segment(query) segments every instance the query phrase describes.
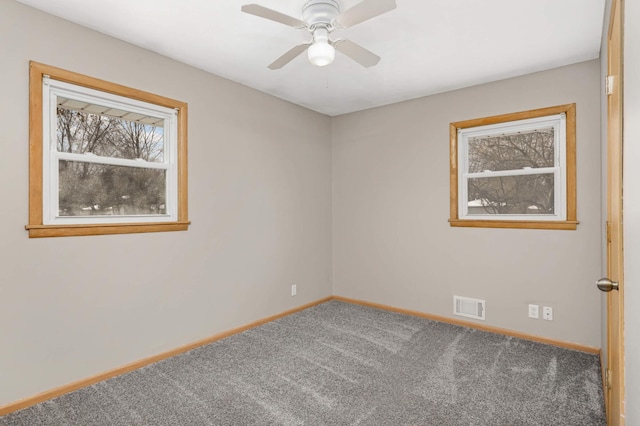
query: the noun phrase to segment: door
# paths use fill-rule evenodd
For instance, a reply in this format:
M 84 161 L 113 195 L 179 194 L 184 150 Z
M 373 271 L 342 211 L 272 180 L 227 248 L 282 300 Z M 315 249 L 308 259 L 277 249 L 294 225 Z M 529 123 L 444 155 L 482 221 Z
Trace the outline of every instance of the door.
M 608 424 L 612 426 L 624 425 L 624 358 L 623 310 L 624 306 L 623 263 L 623 228 L 622 157 L 623 153 L 622 134 L 623 119 L 622 102 L 623 77 L 622 70 L 622 50 L 624 0 L 613 0 L 608 35 L 608 67 L 607 96 L 608 100 L 607 195 L 607 278 L 618 285 L 617 290 L 607 292 L 607 343 L 606 390 L 605 395 Z

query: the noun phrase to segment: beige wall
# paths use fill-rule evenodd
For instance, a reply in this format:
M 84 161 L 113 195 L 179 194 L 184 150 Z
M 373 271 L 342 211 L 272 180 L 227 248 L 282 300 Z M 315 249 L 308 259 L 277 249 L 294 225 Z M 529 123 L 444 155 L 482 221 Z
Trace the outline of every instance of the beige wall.
M 452 317 L 452 295 L 486 299 L 486 324 L 600 348 L 600 294 L 592 284 L 601 272 L 600 223 L 600 68 L 597 60 L 333 118 L 333 294 Z M 578 231 L 451 228 L 447 221 L 449 213 L 449 122 L 563 104 L 577 103 L 577 139 Z M 554 307 L 553 322 L 527 318 L 528 303 Z
M 640 77 L 638 73 L 640 66 L 640 8 L 639 2 L 625 1 L 624 72 L 624 189 L 625 197 L 624 201 L 625 279 L 625 327 L 626 405 L 626 425 L 640 425 L 640 316 L 637 308 L 640 304 L 640 228 L 640 167 L 640 146 L 637 141 L 640 133 Z
M 0 198 L 2 202 L 0 228 L 0 405 L 105 371 L 330 295 L 331 231 L 330 118 L 291 104 L 7 0 L 0 0 L 0 117 Z M 28 60 L 34 60 L 188 102 L 189 106 L 189 205 L 192 227 L 186 232 L 29 240 L 24 229 L 28 216 Z M 290 285 L 298 284 L 298 296 L 290 297 Z

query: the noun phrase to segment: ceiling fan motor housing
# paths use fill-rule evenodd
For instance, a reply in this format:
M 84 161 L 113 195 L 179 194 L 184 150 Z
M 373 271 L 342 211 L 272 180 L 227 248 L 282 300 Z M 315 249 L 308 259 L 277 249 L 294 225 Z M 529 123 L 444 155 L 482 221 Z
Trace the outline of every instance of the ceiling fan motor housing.
M 303 20 L 312 30 L 314 27 L 321 26 L 330 30 L 334 21 L 340 13 L 340 7 L 338 2 L 334 0 L 309 0 L 303 5 L 302 14 Z

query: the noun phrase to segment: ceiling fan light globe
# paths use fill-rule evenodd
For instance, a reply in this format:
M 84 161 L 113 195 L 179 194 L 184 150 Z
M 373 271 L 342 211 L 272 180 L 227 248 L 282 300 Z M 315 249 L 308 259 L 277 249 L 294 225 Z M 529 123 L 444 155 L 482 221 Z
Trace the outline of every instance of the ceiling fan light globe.
M 307 53 L 309 61 L 314 65 L 321 67 L 326 66 L 330 64 L 334 61 L 335 55 L 335 48 L 331 45 L 325 42 L 316 42 L 309 46 Z

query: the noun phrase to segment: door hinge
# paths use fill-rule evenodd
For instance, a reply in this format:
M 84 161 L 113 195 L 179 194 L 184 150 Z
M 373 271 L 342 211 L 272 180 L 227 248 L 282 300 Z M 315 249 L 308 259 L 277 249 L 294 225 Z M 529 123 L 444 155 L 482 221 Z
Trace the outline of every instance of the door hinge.
M 606 242 L 609 243 L 611 242 L 611 226 L 609 222 L 606 222 Z
M 610 75 L 606 77 L 605 82 L 605 87 L 606 95 L 612 95 L 614 92 L 614 84 L 615 80 L 613 75 Z
M 612 372 L 610 369 L 606 369 L 608 370 L 605 370 L 605 385 L 607 389 L 611 389 L 612 385 Z

